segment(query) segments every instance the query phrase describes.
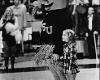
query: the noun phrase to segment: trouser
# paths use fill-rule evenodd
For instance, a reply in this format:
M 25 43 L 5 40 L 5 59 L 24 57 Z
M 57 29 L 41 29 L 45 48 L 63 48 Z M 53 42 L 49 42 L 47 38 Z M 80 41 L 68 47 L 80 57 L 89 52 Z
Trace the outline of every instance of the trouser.
M 9 61 L 9 57 L 4 57 L 5 63 L 5 69 L 8 70 Z M 11 59 L 11 69 L 14 69 L 15 57 L 10 57 Z
M 24 55 L 24 53 L 22 51 L 22 44 L 16 44 L 16 50 L 17 48 L 16 52 L 17 56 Z
M 40 33 L 38 32 L 32 32 L 32 44 L 40 44 Z
M 89 58 L 95 58 L 96 57 L 95 53 L 96 55 L 95 50 L 94 39 L 93 34 L 94 33 L 90 32 L 88 37 L 87 40 L 88 46 Z

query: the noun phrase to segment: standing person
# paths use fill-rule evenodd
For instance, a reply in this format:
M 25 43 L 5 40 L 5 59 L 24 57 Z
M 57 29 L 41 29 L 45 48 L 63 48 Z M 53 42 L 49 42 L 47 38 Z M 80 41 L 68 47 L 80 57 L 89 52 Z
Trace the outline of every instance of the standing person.
M 8 71 L 8 68 L 9 58 L 11 58 L 11 69 L 13 70 L 14 69 L 14 65 L 16 54 L 16 43 L 15 36 L 11 34 L 17 29 L 18 25 L 18 22 L 16 17 L 14 16 L 13 11 L 12 9 L 8 8 L 7 9 L 2 18 L 1 19 L 0 23 L 0 27 L 2 27 L 2 29 L 3 33 L 2 33 L 4 45 L 4 56 L 5 66 L 5 70 Z
M 42 40 L 40 40 L 47 44 L 54 44 L 55 46 L 54 53 L 59 54 L 57 55 L 62 55 L 63 50 L 62 47 L 62 42 L 61 38 L 62 34 L 62 31 L 67 28 L 72 28 L 73 27 L 72 22 L 71 15 L 70 17 L 69 11 L 67 7 L 66 1 L 67 2 L 66 0 L 57 0 L 59 1 L 55 0 L 51 0 L 53 1 L 51 2 L 48 0 L 48 2 L 47 3 L 49 4 L 48 8 L 47 5 L 43 5 L 46 6 L 46 9 L 44 10 L 45 14 L 45 16 L 43 20 L 43 23 L 46 23 L 46 27 L 50 32 L 50 29 L 52 33 L 51 34 L 47 34 L 46 31 L 42 31 L 41 36 L 42 36 Z
M 73 15 L 71 15 L 73 22 L 74 28 L 76 32 L 76 33 L 80 39 L 81 36 L 83 36 L 83 33 L 87 30 L 84 28 L 87 28 L 83 26 L 86 25 L 86 21 L 87 17 L 86 19 L 87 15 L 87 6 L 89 2 L 88 0 L 69 0 L 69 7 L 70 13 Z
M 53 37 L 52 32 L 52 27 L 49 23 L 49 26 L 48 23 L 45 21 L 49 20 L 45 18 L 49 17 L 47 15 L 50 10 L 50 9 L 53 4 L 53 2 L 49 2 L 48 0 L 42 0 L 41 4 L 43 15 L 43 25 L 41 29 L 42 29 L 41 32 L 41 44 L 52 44 L 53 40 L 52 42 Z
M 39 45 L 40 43 L 40 36 L 42 23 L 42 16 L 41 3 L 40 4 L 39 0 L 37 0 L 32 3 L 33 7 L 31 11 L 33 11 L 31 13 L 32 17 L 32 21 L 34 21 L 30 24 L 32 24 L 32 32 L 33 30 L 32 35 L 32 44 L 35 45 Z
M 14 16 L 16 16 L 18 20 L 18 24 L 19 26 L 18 25 L 19 29 L 21 32 L 23 37 L 23 28 L 26 27 L 26 6 L 24 4 L 22 4 L 23 0 L 14 0 L 14 5 L 13 6 L 10 6 L 13 9 L 13 12 L 14 12 Z M 17 45 L 17 52 L 20 53 L 23 55 L 24 52 L 24 44 L 23 44 L 23 40 L 19 42 L 19 44 Z M 23 39 L 23 38 L 22 38 Z M 22 45 L 21 45 L 22 44 Z
M 96 24 L 95 20 L 96 18 L 94 14 L 94 8 L 93 7 L 89 7 L 88 10 L 88 22 L 87 20 L 88 24 L 88 29 L 87 34 L 86 32 L 88 46 L 89 58 L 95 58 L 96 57 L 95 52 L 94 38 L 93 34 L 96 29 L 94 28 L 96 28 Z
M 76 61 L 77 59 L 76 54 L 77 54 L 76 50 L 76 46 L 75 33 L 73 30 L 67 29 L 63 31 L 62 37 L 63 43 L 64 41 L 63 49 L 64 55 L 63 53 L 64 57 L 63 55 L 64 63 L 64 71 L 67 75 L 68 80 L 75 80 L 76 79 L 76 75 L 79 71 L 79 69 Z

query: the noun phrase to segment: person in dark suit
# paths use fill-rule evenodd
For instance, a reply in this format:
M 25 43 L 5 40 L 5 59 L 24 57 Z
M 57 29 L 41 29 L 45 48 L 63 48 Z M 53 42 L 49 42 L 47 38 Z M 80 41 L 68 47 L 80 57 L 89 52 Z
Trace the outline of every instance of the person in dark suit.
M 88 35 L 87 40 L 88 46 L 89 58 L 95 58 L 96 56 L 95 50 L 94 37 L 94 33 L 96 30 L 96 16 L 94 10 L 94 8 L 93 7 L 89 7 L 88 10 L 88 14 L 87 21 L 88 19 L 87 23 L 88 22 L 87 26 L 88 24 L 88 29 L 86 35 L 87 37 Z

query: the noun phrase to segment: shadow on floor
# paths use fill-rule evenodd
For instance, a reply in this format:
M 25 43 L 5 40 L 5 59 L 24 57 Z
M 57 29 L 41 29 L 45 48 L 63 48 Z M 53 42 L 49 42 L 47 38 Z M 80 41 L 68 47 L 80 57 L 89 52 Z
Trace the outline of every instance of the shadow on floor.
M 25 72 L 38 71 L 42 71 L 49 70 L 49 67 L 45 66 L 41 67 L 32 67 L 20 68 L 16 68 L 13 70 L 9 69 L 6 71 L 2 69 L 0 69 L 0 73 L 12 73 Z

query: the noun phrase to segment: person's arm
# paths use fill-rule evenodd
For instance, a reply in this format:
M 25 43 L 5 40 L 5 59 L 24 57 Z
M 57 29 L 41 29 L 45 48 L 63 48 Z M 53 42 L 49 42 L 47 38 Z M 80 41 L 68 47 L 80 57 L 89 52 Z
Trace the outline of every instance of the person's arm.
M 26 27 L 27 22 L 26 13 L 26 6 L 24 6 L 23 9 L 23 13 L 24 25 L 23 27 Z
M 75 15 L 77 5 L 75 3 L 73 10 L 72 15 Z
M 3 18 L 1 18 L 0 23 L 0 28 L 2 28 L 4 24 L 3 22 Z
M 15 24 L 15 29 L 18 29 L 18 20 L 16 16 L 15 18 L 15 22 L 14 26 Z

